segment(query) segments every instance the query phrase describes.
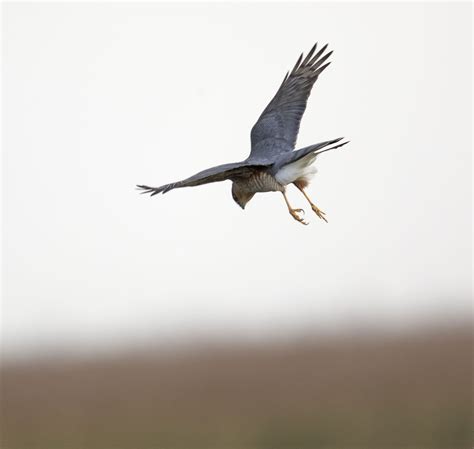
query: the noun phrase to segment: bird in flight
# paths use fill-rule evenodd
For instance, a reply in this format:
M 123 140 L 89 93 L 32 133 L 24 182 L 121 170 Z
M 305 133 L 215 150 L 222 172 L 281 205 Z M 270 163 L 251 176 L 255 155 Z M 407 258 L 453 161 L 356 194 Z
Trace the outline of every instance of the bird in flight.
M 302 53 L 291 71 L 287 73 L 280 87 L 251 130 L 251 151 L 247 159 L 241 162 L 224 164 L 204 170 L 186 179 L 157 187 L 142 185 L 136 186 L 144 193 L 150 193 L 151 196 L 178 188 L 195 186 L 227 180 L 232 180 L 232 198 L 243 209 L 257 192 L 281 192 L 289 212 L 294 219 L 303 224 L 308 224 L 304 219 L 304 209 L 292 209 L 286 194 L 286 187 L 291 184 L 295 185 L 302 193 L 318 217 L 327 222 L 324 212 L 315 205 L 305 190 L 317 170 L 314 166 L 314 162 L 321 153 L 341 147 L 349 142 L 341 138 L 325 141 L 296 150 L 295 146 L 301 119 L 304 113 L 311 90 L 319 75 L 329 66 L 330 62 L 326 62 L 333 52 L 326 52 L 327 44 L 318 51 L 316 43 L 305 57 Z

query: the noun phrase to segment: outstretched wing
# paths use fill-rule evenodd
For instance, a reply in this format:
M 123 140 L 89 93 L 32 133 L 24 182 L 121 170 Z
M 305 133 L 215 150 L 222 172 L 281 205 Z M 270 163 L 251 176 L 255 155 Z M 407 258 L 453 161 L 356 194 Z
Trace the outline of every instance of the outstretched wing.
M 222 181 L 229 179 L 248 177 L 255 173 L 255 170 L 261 169 L 265 165 L 248 164 L 244 162 L 240 162 L 236 163 L 232 163 L 215 166 L 200 172 L 184 180 L 173 183 L 163 185 L 159 187 L 151 187 L 144 185 L 137 185 L 137 188 L 143 190 L 141 193 L 155 195 L 159 193 L 165 193 L 173 189 L 184 187 L 198 186 L 204 184 Z
M 278 91 L 261 115 L 251 131 L 251 151 L 249 159 L 254 160 L 269 161 L 274 159 L 274 155 L 293 150 L 295 146 L 301 119 L 306 107 L 308 97 L 315 82 L 320 74 L 330 63 L 324 63 L 333 52 L 325 53 L 327 44 L 315 54 L 317 46 L 316 43 L 304 59 L 302 53 L 291 72 L 287 73 Z

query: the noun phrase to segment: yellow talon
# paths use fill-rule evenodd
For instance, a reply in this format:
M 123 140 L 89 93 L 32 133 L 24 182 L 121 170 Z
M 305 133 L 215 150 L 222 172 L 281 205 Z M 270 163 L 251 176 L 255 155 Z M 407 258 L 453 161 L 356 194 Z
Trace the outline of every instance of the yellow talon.
M 308 222 L 304 221 L 304 219 L 298 214 L 300 213 L 304 214 L 305 213 L 303 209 L 289 209 L 289 211 L 293 218 L 297 221 L 305 225 L 308 225 Z
M 325 215 L 325 212 L 324 212 L 317 207 L 316 205 L 312 204 L 311 203 L 312 209 L 320 219 L 324 220 L 327 224 L 328 221 L 324 215 Z

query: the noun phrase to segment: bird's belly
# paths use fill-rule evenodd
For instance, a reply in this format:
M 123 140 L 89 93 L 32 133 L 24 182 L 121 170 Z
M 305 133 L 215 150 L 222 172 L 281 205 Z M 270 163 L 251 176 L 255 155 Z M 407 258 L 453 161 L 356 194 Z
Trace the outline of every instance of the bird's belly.
M 312 165 L 315 159 L 314 155 L 310 155 L 312 159 L 308 158 L 303 158 L 293 163 L 287 165 L 283 167 L 275 174 L 275 178 L 277 182 L 285 186 L 292 183 L 296 181 L 302 181 L 308 183 L 314 176 L 317 172 L 316 166 Z
M 248 180 L 247 186 L 251 191 L 256 193 L 261 192 L 284 191 L 284 186 L 277 181 L 273 176 L 266 172 L 258 172 Z

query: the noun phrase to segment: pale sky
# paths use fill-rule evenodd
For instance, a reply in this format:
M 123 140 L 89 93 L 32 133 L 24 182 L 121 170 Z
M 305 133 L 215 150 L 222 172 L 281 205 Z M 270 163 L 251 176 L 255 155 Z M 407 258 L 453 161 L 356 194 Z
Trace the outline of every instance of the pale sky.
M 352 3 L 276 4 L 22 4 L 3 4 L 3 205 L 4 243 L 3 348 L 8 353 L 62 347 L 91 348 L 128 343 L 152 336 L 160 341 L 212 333 L 261 336 L 302 329 L 338 331 L 368 325 L 406 325 L 437 315 L 453 319 L 471 311 L 471 4 Z M 138 183 L 158 185 L 182 179 L 210 166 L 245 159 L 250 149 L 250 129 L 301 52 L 307 52 L 315 42 L 330 43 L 332 64 L 317 81 L 302 122 L 297 148 L 344 135 L 352 143 L 343 149 L 322 155 L 318 163 L 319 172 L 308 192 L 327 214 L 329 225 L 314 216 L 298 190 L 289 188 L 292 205 L 305 208 L 311 224 L 304 228 L 290 217 L 279 193 L 258 194 L 243 212 L 232 200 L 229 182 L 173 191 L 153 198 L 138 195 L 133 186 Z

